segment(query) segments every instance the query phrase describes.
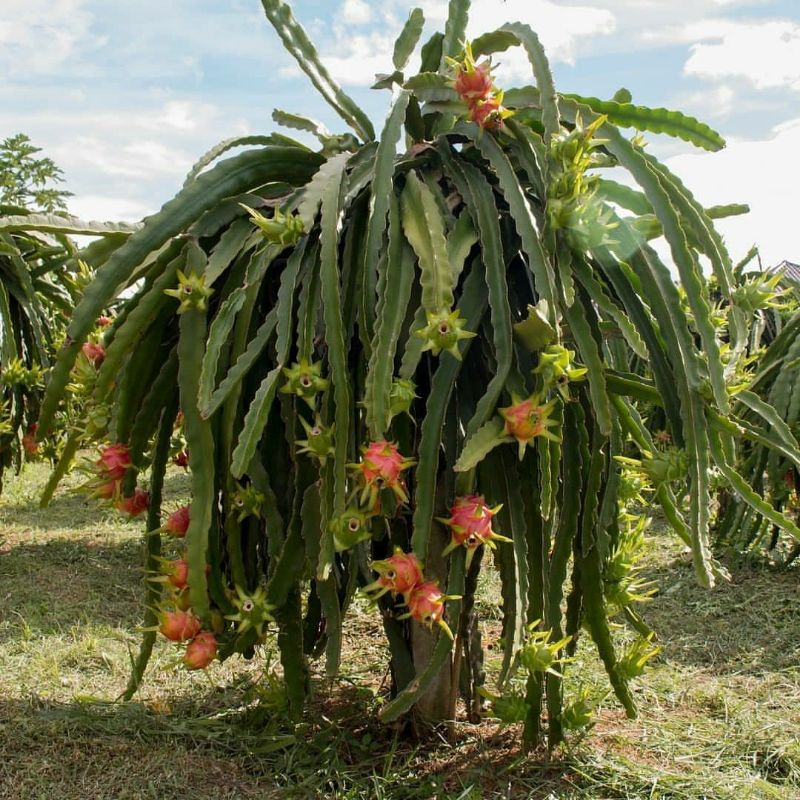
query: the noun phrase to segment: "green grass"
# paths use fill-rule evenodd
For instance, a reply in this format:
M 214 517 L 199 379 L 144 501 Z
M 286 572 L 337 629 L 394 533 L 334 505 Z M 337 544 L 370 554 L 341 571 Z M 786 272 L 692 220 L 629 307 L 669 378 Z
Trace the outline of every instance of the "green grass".
M 139 643 L 141 525 L 99 509 L 67 489 L 79 479 L 69 478 L 49 509 L 39 511 L 36 501 L 47 471 L 36 464 L 6 483 L 0 514 L 0 798 L 209 798 L 426 798 L 474 800 L 481 798 L 800 798 L 800 659 L 797 570 L 782 573 L 751 565 L 735 569 L 731 583 L 709 593 L 695 585 L 687 556 L 667 535 L 654 534 L 647 560 L 647 574 L 658 582 L 660 594 L 642 610 L 665 648 L 655 664 L 634 686 L 641 717 L 629 722 L 611 697 L 602 703 L 595 729 L 554 757 L 520 754 L 517 730 L 486 721 L 479 725 L 458 722 L 454 743 L 441 736 L 421 746 L 402 740 L 397 729 L 380 725 L 374 718 L 385 688 L 385 649 L 378 619 L 357 603 L 349 621 L 342 679 L 332 683 L 316 678 L 315 697 L 302 723 L 292 730 L 279 713 L 280 699 L 270 665 L 277 659 L 267 646 L 250 663 L 237 657 L 197 675 L 175 668 L 177 649 L 159 642 L 140 693 L 132 703 L 116 702 L 127 681 L 130 659 Z M 607 684 L 589 643 L 582 642 L 575 662 L 568 667 L 567 692 L 582 684 L 601 696 Z M 499 628 L 497 585 L 489 579 L 479 597 L 487 641 L 496 640 Z M 167 507 L 175 507 L 189 492 L 186 477 L 176 469 L 167 481 Z

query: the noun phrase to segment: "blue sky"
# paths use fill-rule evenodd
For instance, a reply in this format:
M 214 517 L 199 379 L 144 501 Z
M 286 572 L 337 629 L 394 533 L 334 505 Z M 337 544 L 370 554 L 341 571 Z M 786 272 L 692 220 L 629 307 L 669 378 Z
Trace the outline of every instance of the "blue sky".
M 23 130 L 65 170 L 73 212 L 88 218 L 134 220 L 155 210 L 175 193 L 192 162 L 212 144 L 236 134 L 274 130 L 270 111 L 277 107 L 314 116 L 336 131 L 341 125 L 294 65 L 264 17 L 259 0 L 0 0 L 0 138 Z M 709 122 L 726 136 L 729 146 L 720 154 L 708 154 L 662 137 L 651 137 L 651 150 L 677 170 L 704 203 L 749 202 L 752 214 L 719 224 L 736 258 L 757 241 L 767 266 L 786 258 L 800 262 L 800 239 L 797 222 L 800 137 L 800 2 L 785 0 L 473 0 L 470 34 L 475 35 L 514 18 L 531 23 L 547 46 L 559 89 L 606 97 L 625 85 L 639 103 L 680 108 Z M 442 26 L 447 1 L 295 0 L 294 13 L 306 27 L 336 76 L 379 124 L 389 95 L 367 89 L 375 72 L 388 69 L 393 38 L 413 4 L 424 7 L 428 33 Z M 509 85 L 531 82 L 523 55 L 510 52 L 500 58 L 499 83 Z

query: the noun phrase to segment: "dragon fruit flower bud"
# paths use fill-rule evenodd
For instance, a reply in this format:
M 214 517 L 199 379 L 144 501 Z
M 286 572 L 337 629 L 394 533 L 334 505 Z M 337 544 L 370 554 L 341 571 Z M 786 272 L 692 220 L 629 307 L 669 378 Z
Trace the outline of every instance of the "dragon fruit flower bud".
M 128 446 L 120 443 L 115 443 L 101 448 L 99 459 L 95 463 L 100 469 L 104 476 L 112 480 L 120 480 L 131 465 L 131 461 Z
M 177 538 L 182 538 L 185 536 L 189 526 L 189 507 L 185 505 L 179 508 L 170 514 L 165 524 L 161 530 Z
M 377 599 L 389 591 L 393 595 L 402 595 L 406 603 L 410 593 L 414 587 L 424 582 L 422 566 L 415 554 L 403 552 L 400 548 L 396 548 L 394 554 L 389 558 L 372 562 L 371 567 L 380 575 L 377 580 L 365 587 L 364 591 L 371 594 L 372 598 Z
M 472 495 L 467 495 L 456 498 L 449 518 L 439 518 L 440 522 L 449 527 L 451 531 L 451 540 L 442 555 L 447 555 L 458 547 L 463 546 L 467 549 L 466 566 L 468 567 L 477 548 L 485 544 L 494 550 L 496 541 L 510 542 L 511 540 L 492 531 L 492 517 L 496 515 L 502 506 L 491 508 L 485 504 L 484 496 Z
M 523 458 L 526 446 L 537 437 L 542 436 L 556 442 L 560 441 L 559 437 L 549 431 L 550 427 L 559 425 L 557 421 L 549 418 L 557 402 L 555 398 L 542 406 L 536 394 L 524 400 L 512 395 L 513 405 L 498 410 L 505 421 L 505 430 L 506 434 L 516 439 L 519 444 L 519 459 Z
M 361 504 L 372 510 L 376 508 L 380 493 L 385 488 L 391 489 L 398 501 L 402 503 L 408 502 L 408 497 L 402 476 L 402 472 L 414 465 L 416 460 L 405 458 L 394 443 L 382 440 L 369 443 L 364 449 L 361 463 L 349 465 L 355 472 L 360 472 L 363 483 L 363 488 L 360 499 Z
M 158 629 L 165 637 L 171 641 L 183 641 L 192 639 L 199 633 L 201 626 L 200 620 L 194 614 L 189 611 L 179 610 L 175 610 L 160 613 L 159 618 L 160 624 Z
M 460 599 L 459 597 L 445 595 L 434 581 L 428 581 L 417 585 L 410 591 L 407 601 L 408 613 L 401 615 L 399 619 L 411 618 L 430 629 L 436 623 L 450 639 L 454 638 L 451 630 L 443 618 L 445 601 L 449 599 Z
M 183 659 L 184 664 L 187 668 L 192 670 L 205 669 L 215 660 L 217 653 L 217 641 L 215 635 L 209 631 L 201 631 L 188 643 Z
M 105 327 L 111 323 L 112 319 L 105 315 L 101 315 L 96 319 L 95 324 L 99 327 Z

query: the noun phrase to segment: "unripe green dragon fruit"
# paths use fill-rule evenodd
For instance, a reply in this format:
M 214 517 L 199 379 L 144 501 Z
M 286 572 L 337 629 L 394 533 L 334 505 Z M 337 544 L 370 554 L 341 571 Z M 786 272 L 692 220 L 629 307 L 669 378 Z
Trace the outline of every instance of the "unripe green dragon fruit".
M 179 299 L 178 315 L 193 310 L 204 311 L 207 307 L 207 302 L 214 290 L 205 286 L 205 275 L 192 273 L 188 276 L 180 270 L 176 270 L 179 283 L 177 288 L 164 290 L 164 294 Z

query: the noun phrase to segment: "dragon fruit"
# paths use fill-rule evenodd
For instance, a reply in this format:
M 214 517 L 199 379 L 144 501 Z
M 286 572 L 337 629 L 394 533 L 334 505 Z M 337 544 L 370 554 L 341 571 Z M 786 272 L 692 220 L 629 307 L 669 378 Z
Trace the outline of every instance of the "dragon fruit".
M 554 398 L 542 406 L 536 394 L 524 400 L 512 395 L 513 405 L 498 410 L 505 421 L 505 432 L 517 440 L 519 444 L 519 458 L 522 460 L 526 446 L 537 437 L 541 436 L 554 441 L 560 441 L 559 437 L 552 433 L 549 428 L 558 424 L 555 420 L 549 418 L 557 402 Z
M 424 578 L 421 564 L 413 553 L 405 553 L 400 548 L 396 548 L 394 554 L 389 558 L 372 562 L 371 566 L 380 576 L 377 580 L 365 587 L 364 592 L 372 593 L 372 598 L 376 599 L 389 591 L 394 595 L 402 595 L 405 602 L 408 602 L 409 595 L 415 586 L 423 584 Z
M 431 629 L 435 622 L 450 638 L 454 638 L 451 630 L 443 618 L 445 601 L 449 599 L 459 599 L 458 597 L 445 595 L 438 586 L 437 581 L 427 581 L 412 588 L 407 599 L 408 613 L 401 615 L 399 619 L 410 618 Z
M 188 669 L 194 670 L 207 668 L 215 659 L 217 654 L 217 641 L 215 635 L 209 631 L 202 631 L 195 636 L 188 644 L 184 655 L 183 662 Z
M 360 472 L 364 484 L 360 500 L 361 504 L 372 510 L 376 507 L 381 489 L 390 488 L 399 502 L 405 503 L 409 500 L 401 473 L 416 463 L 413 459 L 407 459 L 399 451 L 397 445 L 384 440 L 379 440 L 371 443 L 364 448 L 362 460 L 359 464 L 350 465 L 351 469 Z
M 190 611 L 178 610 L 162 612 L 159 616 L 160 624 L 158 629 L 165 637 L 171 641 L 183 641 L 192 639 L 199 633 L 201 626 L 200 620 Z
M 130 497 L 121 498 L 115 505 L 118 510 L 128 514 L 133 518 L 148 510 L 150 501 L 150 497 L 149 493 L 138 486 Z
M 90 363 L 95 367 L 99 367 L 103 362 L 105 358 L 105 348 L 100 344 L 88 341 L 83 344 L 81 349 L 83 354 Z
M 480 99 L 487 99 L 493 91 L 493 80 L 491 74 L 491 66 L 487 60 L 477 65 L 471 61 L 458 65 L 456 72 L 456 76 L 452 86 L 459 95 L 461 99 L 470 104 Z
M 111 480 L 120 480 L 131 465 L 131 462 L 128 445 L 117 443 L 101 448 L 99 459 L 95 462 L 105 477 Z
M 491 548 L 495 548 L 495 541 L 501 541 L 510 542 L 511 540 L 492 531 L 492 517 L 497 514 L 502 506 L 491 508 L 485 504 L 484 496 L 472 495 L 467 495 L 456 498 L 449 518 L 438 518 L 441 522 L 451 529 L 451 540 L 442 555 L 447 555 L 458 547 L 463 546 L 467 549 L 466 566 L 470 564 L 473 556 L 478 547 L 485 544 Z
M 177 538 L 182 538 L 185 536 L 189 526 L 189 507 L 185 505 L 179 508 L 170 514 L 162 530 L 167 533 Z
M 477 101 L 470 106 L 468 115 L 470 120 L 477 123 L 481 128 L 492 129 L 496 129 L 500 127 L 504 119 L 511 115 L 512 112 L 502 106 L 503 93 L 500 92 L 495 95 L 484 100 Z
M 169 569 L 167 575 L 167 581 L 173 586 L 179 590 L 186 588 L 188 584 L 188 573 L 189 569 L 188 562 L 184 559 L 176 559 L 173 561 L 168 562 Z
M 341 515 L 331 520 L 330 525 L 336 552 L 343 552 L 350 549 L 360 542 L 371 538 L 372 534 L 369 527 L 369 515 L 355 508 L 349 508 Z

